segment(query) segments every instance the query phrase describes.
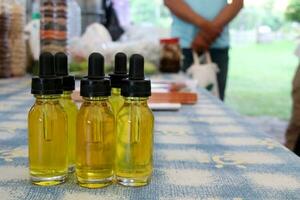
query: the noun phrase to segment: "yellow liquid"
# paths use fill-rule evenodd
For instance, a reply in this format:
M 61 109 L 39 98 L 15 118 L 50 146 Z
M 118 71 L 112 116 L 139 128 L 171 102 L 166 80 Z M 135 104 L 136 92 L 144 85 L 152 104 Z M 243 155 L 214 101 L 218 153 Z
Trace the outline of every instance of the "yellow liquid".
M 36 101 L 29 113 L 28 120 L 28 125 L 29 165 L 32 184 L 45 186 L 56 185 L 65 181 L 68 171 L 67 148 L 68 144 L 67 129 L 67 116 L 63 109 L 59 103 L 59 96 L 36 96 Z
M 152 113 L 147 104 L 147 98 L 126 98 L 124 104 L 117 117 L 117 135 L 116 158 L 116 176 L 118 183 L 127 186 L 143 186 L 149 184 L 153 168 L 153 134 L 154 118 Z
M 60 100 L 60 103 L 62 106 L 67 115 L 68 125 L 68 156 L 69 168 L 69 172 L 74 172 L 75 168 L 75 152 L 76 146 L 75 148 L 76 136 L 76 121 L 77 117 L 78 109 L 75 103 L 72 99 L 71 96 L 72 92 L 69 91 L 65 91 Z
M 115 123 L 114 116 L 107 98 L 99 97 L 95 98 L 86 98 L 80 109 L 77 120 L 76 158 L 76 174 L 79 185 L 83 187 L 92 188 L 97 188 L 104 187 L 111 184 L 113 179 L 113 175 L 115 152 Z
M 109 101 L 111 105 L 113 112 L 115 116 L 116 117 L 122 107 L 124 103 L 124 99 L 121 95 L 121 89 L 119 88 L 112 88 L 112 94 L 109 98 Z

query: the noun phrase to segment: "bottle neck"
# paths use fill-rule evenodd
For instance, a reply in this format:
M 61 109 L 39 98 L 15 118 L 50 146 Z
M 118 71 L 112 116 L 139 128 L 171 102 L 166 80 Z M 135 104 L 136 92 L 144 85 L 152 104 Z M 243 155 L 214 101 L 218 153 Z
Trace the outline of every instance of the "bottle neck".
M 91 102 L 104 101 L 108 101 L 108 97 L 83 97 L 84 101 L 87 102 Z
M 138 102 L 143 103 L 147 103 L 148 97 L 125 97 L 125 102 L 130 103 L 134 103 Z
M 119 96 L 121 96 L 121 88 L 112 88 L 112 95 Z
M 36 97 L 36 102 L 40 103 L 51 102 L 58 102 L 60 98 L 61 95 L 34 95 L 35 99 Z
M 71 94 L 72 96 L 72 91 L 63 91 L 63 94 L 60 96 L 64 99 L 70 99 L 71 100 L 72 99 Z

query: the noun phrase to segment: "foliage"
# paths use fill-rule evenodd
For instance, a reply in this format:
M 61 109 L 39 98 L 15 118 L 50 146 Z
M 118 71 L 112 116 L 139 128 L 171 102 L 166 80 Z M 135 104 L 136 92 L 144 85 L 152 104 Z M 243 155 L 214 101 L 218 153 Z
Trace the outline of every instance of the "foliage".
M 300 1 L 298 0 L 290 0 L 290 3 L 286 11 L 286 18 L 291 21 L 300 22 Z
M 275 31 L 281 28 L 284 24 L 285 23 L 284 18 L 284 13 L 282 13 L 274 9 L 275 1 L 277 0 L 265 0 L 265 1 L 261 7 L 249 6 L 243 8 L 243 9 L 237 18 L 232 22 L 231 27 L 232 29 L 241 30 L 251 30 L 255 29 L 260 26 L 268 26 L 273 30 Z
M 286 120 L 290 118 L 291 104 L 291 91 L 292 79 L 298 64 L 297 59 L 292 53 L 295 47 L 294 41 L 282 41 L 266 44 L 255 44 L 234 46 L 230 52 L 230 67 L 228 88 L 227 92 L 226 103 L 242 114 L 253 116 L 274 116 Z
M 165 27 L 167 27 L 170 25 L 171 21 L 169 10 L 164 6 L 163 1 L 164 0 L 156 0 L 152 1 L 144 0 L 130 0 L 131 6 L 131 10 L 132 16 L 134 23 L 139 24 L 143 24 L 147 23 Z

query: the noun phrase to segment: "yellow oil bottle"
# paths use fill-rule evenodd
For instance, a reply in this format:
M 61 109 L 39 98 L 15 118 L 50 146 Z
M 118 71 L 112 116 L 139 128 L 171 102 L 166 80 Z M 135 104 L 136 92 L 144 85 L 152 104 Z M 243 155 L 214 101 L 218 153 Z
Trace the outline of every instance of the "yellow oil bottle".
M 43 53 L 40 57 L 39 77 L 34 77 L 32 80 L 32 94 L 35 96 L 36 100 L 29 113 L 28 118 L 28 135 L 29 157 L 29 161 L 30 177 L 33 184 L 45 186 L 56 185 L 62 183 L 66 180 L 68 172 L 67 147 L 68 149 L 67 124 L 67 116 L 59 102 L 59 100 L 63 91 L 61 78 L 55 77 L 54 56 L 49 53 Z
M 122 80 L 126 78 L 128 78 L 127 69 L 127 58 L 126 54 L 122 53 L 117 53 L 115 57 L 115 61 L 114 72 L 108 76 L 110 76 L 110 77 L 112 89 L 112 93 L 109 99 L 111 105 L 115 116 L 116 117 L 117 115 L 124 103 L 124 97 L 121 96 L 121 92 Z
M 113 113 L 109 103 L 108 98 L 111 94 L 111 87 L 110 80 L 104 77 L 104 59 L 102 55 L 94 52 L 89 59 L 89 69 L 88 76 L 81 80 L 81 89 L 80 93 L 84 100 L 84 101 L 79 111 L 77 119 L 76 153 L 76 177 L 80 186 L 90 188 L 99 188 L 107 186 L 111 184 L 113 180 L 114 174 L 115 142 L 115 121 Z
M 129 78 L 124 80 L 122 86 L 121 93 L 125 98 L 124 104 L 117 116 L 117 133 L 116 156 L 116 165 L 115 167 L 116 179 L 119 184 L 127 186 L 143 186 L 148 184 L 151 178 L 153 167 L 153 139 L 154 117 L 147 103 L 148 96 L 151 96 L 151 84 L 150 80 L 145 80 L 144 73 L 144 58 L 139 55 L 133 55 L 130 59 L 130 63 Z
M 75 78 L 74 76 L 70 76 L 68 70 L 68 58 L 66 54 L 62 53 L 59 53 L 55 54 L 55 59 L 56 75 L 63 78 L 63 93 L 60 99 L 60 103 L 62 106 L 67 115 L 68 125 L 68 155 L 69 169 L 69 173 L 70 173 L 74 172 L 75 168 L 75 150 L 76 126 L 76 122 L 78 110 L 77 106 L 71 97 L 72 93 L 75 89 Z

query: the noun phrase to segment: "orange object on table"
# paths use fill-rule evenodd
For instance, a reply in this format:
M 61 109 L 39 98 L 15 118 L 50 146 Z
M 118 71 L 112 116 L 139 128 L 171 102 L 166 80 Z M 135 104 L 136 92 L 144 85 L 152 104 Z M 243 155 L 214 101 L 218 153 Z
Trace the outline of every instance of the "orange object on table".
M 150 98 L 149 103 L 172 103 L 189 104 L 196 104 L 198 100 L 198 96 L 196 93 L 186 92 L 171 92 L 167 93 L 152 93 L 152 95 Z
M 149 103 L 171 103 L 190 104 L 196 104 L 198 100 L 198 96 L 196 93 L 186 92 L 178 92 L 160 93 L 154 92 L 150 98 L 149 101 Z M 72 96 L 73 100 L 77 102 L 82 102 L 82 98 L 80 95 L 79 91 L 75 91 Z

